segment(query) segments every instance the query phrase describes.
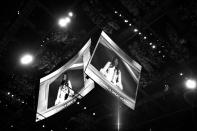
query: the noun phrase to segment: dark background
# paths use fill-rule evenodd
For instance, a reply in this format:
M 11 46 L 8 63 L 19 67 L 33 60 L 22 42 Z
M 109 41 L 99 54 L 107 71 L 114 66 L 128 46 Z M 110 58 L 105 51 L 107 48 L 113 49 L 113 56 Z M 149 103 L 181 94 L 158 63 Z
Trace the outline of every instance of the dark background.
M 197 43 L 197 0 L 191 0 L 187 1 L 179 0 L 55 0 L 7 0 L 1 1 L 0 6 L 1 15 L 0 20 L 0 82 L 0 130 L 13 131 L 36 131 L 61 131 L 70 130 L 75 131 L 102 130 L 117 131 L 117 119 L 118 109 L 120 112 L 120 131 L 175 131 L 186 130 L 197 131 L 197 90 L 186 89 L 185 82 L 187 78 L 197 79 Z M 93 90 L 77 103 L 73 105 L 45 120 L 35 123 L 36 106 L 39 84 L 39 79 L 49 74 L 63 65 L 75 55 L 87 41 L 90 37 L 92 38 L 96 33 L 97 38 L 93 39 L 94 46 L 100 35 L 96 30 L 104 30 L 117 45 L 122 49 L 133 59 L 139 62 L 142 68 L 135 110 L 132 110 L 120 102 L 119 105 L 116 97 L 112 95 L 96 84 Z M 60 28 L 58 24 L 58 19 L 62 16 L 66 15 L 71 9 L 75 14 L 69 26 L 65 28 Z M 22 66 L 19 61 L 20 57 L 25 52 L 30 52 L 35 56 L 35 60 L 33 64 L 28 66 Z M 134 32 L 133 28 L 138 28 L 141 34 Z M 157 47 L 153 49 L 151 43 Z M 145 35 L 148 39 L 143 39 Z M 127 18 L 128 22 L 124 22 Z

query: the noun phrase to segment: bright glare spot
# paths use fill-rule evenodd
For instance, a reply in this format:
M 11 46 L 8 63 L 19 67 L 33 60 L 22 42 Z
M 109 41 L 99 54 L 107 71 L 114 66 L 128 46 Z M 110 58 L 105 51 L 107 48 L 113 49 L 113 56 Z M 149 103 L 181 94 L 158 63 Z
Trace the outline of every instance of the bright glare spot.
M 84 110 L 88 108 L 84 107 Z
M 10 95 L 13 97 L 14 97 L 14 95 Z
M 119 12 L 115 11 L 115 15 L 116 14 Z
M 129 22 L 127 21 L 129 20 L 124 20 L 125 23 Z
M 183 73 L 182 72 L 178 75 L 183 76 Z
M 151 41 L 149 44 L 150 45 L 152 45 Z
M 59 24 L 61 27 L 65 27 L 69 22 L 70 24 L 71 19 L 68 17 L 64 18 L 62 18 L 59 20 Z
M 144 39 L 147 39 L 146 35 L 145 37 L 144 35 Z
M 45 126 L 46 125 L 41 126 L 44 128 Z
M 6 93 L 9 95 L 10 95 L 10 92 Z
M 186 87 L 190 89 L 195 89 L 196 87 L 196 81 L 193 79 L 188 79 L 185 83 Z
M 67 23 L 66 23 L 64 18 L 61 18 L 59 21 L 59 25 L 62 27 L 66 26 Z
M 161 53 L 161 51 L 158 51 L 158 53 Z
M 29 54 L 24 55 L 21 59 L 20 62 L 24 65 L 30 64 L 33 60 L 33 56 Z
M 11 128 L 13 128 L 13 125 L 11 125 Z
M 136 28 L 132 31 L 137 32 L 138 32 L 138 28 L 137 30 Z
M 129 26 L 133 25 L 131 24 L 130 22 Z
M 120 121 L 119 114 L 119 110 L 118 112 L 118 116 L 117 125 L 118 131 L 120 130 Z
M 141 32 L 137 33 L 140 35 L 141 35 Z
M 93 117 L 94 116 L 97 114 L 93 113 Z
M 118 121 L 117 125 L 118 127 L 118 131 L 119 131 L 120 127 L 120 123 Z
M 71 19 L 68 17 L 66 17 L 65 20 L 66 23 L 70 23 Z
M 70 12 L 67 14 L 71 17 L 74 15 L 72 14 L 74 13 Z
M 119 14 L 120 17 L 123 15 Z
M 163 58 L 165 58 L 165 55 L 163 55 Z
M 151 47 L 154 49 L 157 47 L 154 45 Z
M 77 102 L 78 106 L 80 103 L 81 102 Z

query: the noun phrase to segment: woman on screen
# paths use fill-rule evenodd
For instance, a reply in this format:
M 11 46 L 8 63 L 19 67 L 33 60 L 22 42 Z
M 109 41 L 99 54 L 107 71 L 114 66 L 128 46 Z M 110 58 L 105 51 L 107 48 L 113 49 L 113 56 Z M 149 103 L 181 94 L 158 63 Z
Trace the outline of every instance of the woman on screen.
M 66 73 L 64 73 L 63 76 L 61 83 L 58 90 L 57 97 L 55 103 L 55 105 L 59 104 L 63 102 L 69 97 L 74 95 L 74 91 L 72 90 L 72 86 L 70 80 L 68 78 L 68 74 Z
M 104 68 L 101 68 L 100 71 L 106 78 L 106 79 L 116 86 L 120 88 L 119 89 L 123 90 L 123 87 L 121 77 L 121 72 L 119 68 L 119 62 L 117 58 L 115 56 L 112 61 L 113 62 L 109 62 L 109 61 L 105 64 Z

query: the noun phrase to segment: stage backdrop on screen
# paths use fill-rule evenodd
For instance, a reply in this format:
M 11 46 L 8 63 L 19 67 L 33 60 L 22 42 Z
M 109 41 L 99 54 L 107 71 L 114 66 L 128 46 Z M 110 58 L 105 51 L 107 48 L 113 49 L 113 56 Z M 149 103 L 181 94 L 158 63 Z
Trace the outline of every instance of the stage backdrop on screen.
M 80 99 L 90 92 L 94 87 L 94 83 L 90 78 L 86 79 L 84 71 L 91 56 L 90 54 L 90 50 L 91 40 L 89 40 L 85 45 L 79 52 L 79 53 L 59 69 L 40 79 L 40 84 L 37 109 L 36 120 L 37 121 L 44 119 L 51 116 L 74 103 L 77 99 Z
M 136 99 L 138 87 L 139 79 L 140 79 L 141 65 L 140 65 L 123 52 L 109 37 L 105 32 L 102 32 L 89 62 L 86 69 L 85 68 L 85 73 L 102 87 L 110 92 L 120 99 L 121 101 L 129 107 L 133 109 L 135 108 Z

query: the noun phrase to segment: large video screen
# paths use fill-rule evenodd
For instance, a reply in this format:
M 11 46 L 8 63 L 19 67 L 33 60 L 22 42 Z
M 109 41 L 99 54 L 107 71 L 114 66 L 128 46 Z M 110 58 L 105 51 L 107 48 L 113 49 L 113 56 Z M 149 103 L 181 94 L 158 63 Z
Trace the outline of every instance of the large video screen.
M 121 100 L 125 104 L 131 108 L 134 109 L 135 105 L 138 87 L 139 80 L 140 78 L 141 66 L 135 61 L 125 54 L 104 32 L 102 32 L 100 37 L 95 48 L 91 58 L 85 71 L 85 73 L 101 86 L 113 94 Z
M 90 78 L 86 79 L 84 74 L 84 70 L 90 58 L 90 53 L 89 48 L 91 43 L 90 39 L 86 44 L 79 52 L 79 53 L 59 69 L 40 79 L 40 85 L 38 103 L 37 111 L 36 120 L 37 121 L 44 119 L 58 112 L 74 103 L 77 99 L 81 99 L 83 97 L 88 93 L 94 88 L 94 83 Z

